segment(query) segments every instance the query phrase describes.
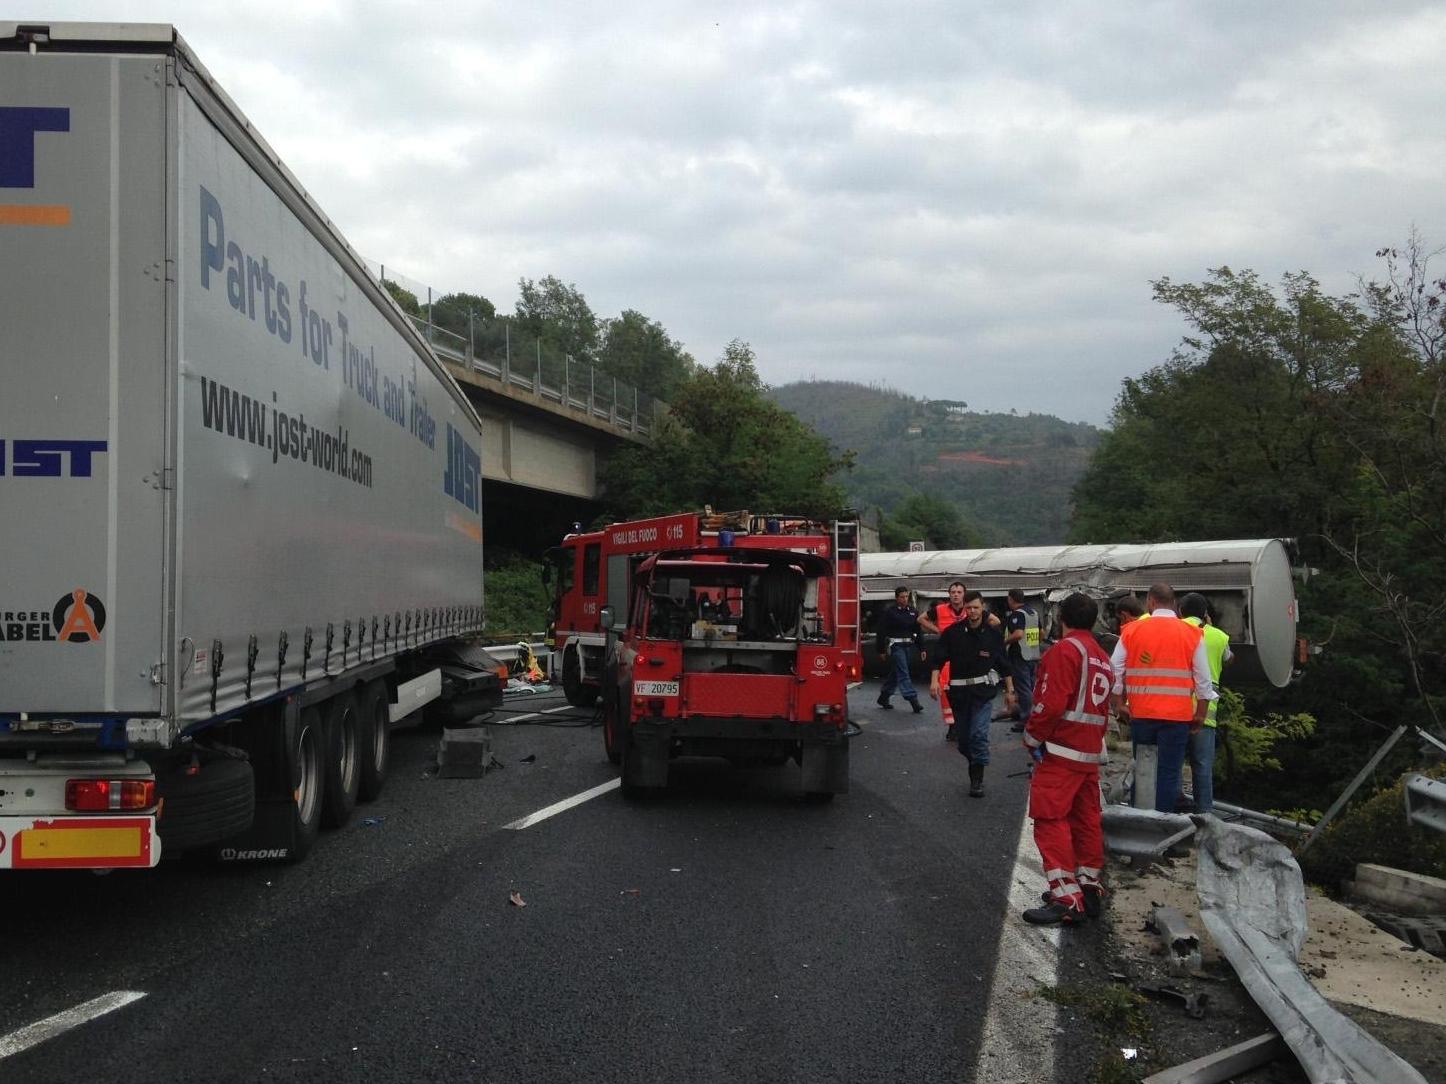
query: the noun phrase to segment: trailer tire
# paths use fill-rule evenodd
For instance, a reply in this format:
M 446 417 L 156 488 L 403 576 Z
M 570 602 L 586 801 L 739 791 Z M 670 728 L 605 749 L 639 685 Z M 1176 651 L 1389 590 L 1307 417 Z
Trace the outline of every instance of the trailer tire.
M 379 680 L 367 683 L 358 693 L 358 739 L 360 758 L 360 776 L 357 797 L 362 801 L 370 802 L 379 797 L 384 787 L 390 753 L 390 725 L 389 712 L 390 700 L 385 683 Z
M 324 778 L 321 807 L 321 824 L 328 828 L 341 827 L 348 821 L 355 807 L 360 783 L 359 714 L 355 696 L 349 691 L 334 696 L 325 703 L 323 720 L 322 769 Z
M 592 708 L 598 699 L 596 691 L 582 682 L 580 653 L 576 650 L 566 652 L 564 659 L 562 682 L 565 698 L 570 705 L 581 708 Z
M 306 707 L 300 712 L 294 737 L 284 755 L 283 759 L 293 805 L 294 824 L 290 859 L 297 862 L 308 853 L 318 837 L 321 822 L 322 800 L 325 788 L 325 773 L 323 767 L 325 756 L 324 729 L 320 712 L 314 707 Z M 284 725 L 280 732 L 284 741 L 285 731 Z
M 191 775 L 191 761 L 183 762 L 171 770 L 157 774 L 157 791 L 164 804 L 157 828 L 164 852 L 181 852 L 211 845 L 243 832 L 251 826 L 255 813 L 255 789 L 253 768 L 246 759 L 200 750 L 196 763 L 197 771 Z

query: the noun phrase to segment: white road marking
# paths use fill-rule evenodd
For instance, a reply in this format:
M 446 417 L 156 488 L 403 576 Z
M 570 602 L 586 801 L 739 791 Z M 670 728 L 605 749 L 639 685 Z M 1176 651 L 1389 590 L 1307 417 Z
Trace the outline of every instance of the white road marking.
M 1054 1045 L 1059 1011 L 1053 1003 L 1032 995 L 1039 986 L 1054 987 L 1059 983 L 1060 928 L 1027 926 L 1019 916 L 1024 909 L 1038 905 L 1045 885 L 1043 870 L 1027 816 L 1022 819 L 1015 862 L 1011 871 L 1007 911 L 1003 922 L 975 1079 L 993 1084 L 1028 1084 L 1033 1081 L 1054 1079 Z
M 553 804 L 522 818 L 504 825 L 502 829 L 522 830 L 610 791 L 619 788 L 621 781 L 619 777 L 605 783 Z
M 22 1052 L 74 1028 L 127 1005 L 146 996 L 145 992 L 117 991 L 99 997 L 27 1026 L 0 1038 L 0 1059 Z
M 545 715 L 568 711 L 578 710 L 570 705 L 565 705 L 560 707 L 533 712 L 513 717 L 503 720 L 499 720 L 499 724 L 510 724 Z M 499 709 L 505 711 L 510 709 L 504 708 Z

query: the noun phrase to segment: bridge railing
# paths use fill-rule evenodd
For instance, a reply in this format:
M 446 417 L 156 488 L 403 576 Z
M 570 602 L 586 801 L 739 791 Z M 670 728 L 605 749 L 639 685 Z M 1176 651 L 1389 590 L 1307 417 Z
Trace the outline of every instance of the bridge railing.
M 517 333 L 508 319 L 472 320 L 471 335 L 464 336 L 426 321 L 425 317 L 412 316 L 413 324 L 439 355 L 512 388 L 528 391 L 540 398 L 625 430 L 649 436 L 663 403 L 589 364 L 577 361 L 534 338 Z
M 423 315 L 409 315 L 414 325 L 439 356 L 492 379 L 511 389 L 529 392 L 538 398 L 628 432 L 651 435 L 667 404 L 588 364 L 576 360 L 520 330 L 507 317 L 485 318 L 469 315 L 466 335 L 432 323 Z M 383 283 L 396 276 L 378 264 L 373 271 Z M 431 290 L 421 287 L 427 298 L 430 312 Z

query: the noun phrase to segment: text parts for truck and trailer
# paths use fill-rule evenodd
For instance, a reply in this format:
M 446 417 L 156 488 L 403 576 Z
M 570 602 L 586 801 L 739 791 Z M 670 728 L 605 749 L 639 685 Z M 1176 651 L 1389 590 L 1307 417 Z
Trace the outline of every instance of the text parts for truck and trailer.
M 333 372 L 357 398 L 431 450 L 437 447 L 438 423 L 413 374 L 386 374 L 377 360 L 375 345 L 360 345 L 351 335 L 353 323 L 341 309 L 332 321 L 309 304 L 307 280 L 301 278 L 296 287 L 297 319 L 293 320 L 290 285 L 276 274 L 268 254 L 247 253 L 226 227 L 225 213 L 217 197 L 200 185 L 199 283 L 206 292 L 224 296 L 231 309 L 288 345 L 296 341 L 300 358 L 327 372 Z M 275 390 L 267 401 L 202 376 L 202 423 L 205 428 L 268 450 L 273 464 L 285 459 L 304 463 L 371 489 L 374 469 L 373 453 L 354 446 L 347 426 L 323 429 L 282 408 Z M 481 450 L 447 422 L 443 490 L 474 514 L 480 509 Z

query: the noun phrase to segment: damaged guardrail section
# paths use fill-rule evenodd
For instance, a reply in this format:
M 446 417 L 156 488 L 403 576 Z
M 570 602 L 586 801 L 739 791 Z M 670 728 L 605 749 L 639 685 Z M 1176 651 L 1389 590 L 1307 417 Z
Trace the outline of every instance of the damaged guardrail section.
M 1446 781 L 1432 779 L 1424 775 L 1414 774 L 1405 781 L 1404 789 L 1407 819 L 1409 823 L 1433 829 L 1439 832 L 1446 832 Z
M 1199 832 L 1198 888 L 1202 922 L 1258 1006 L 1265 1012 L 1312 1081 L 1351 1084 L 1427 1084 L 1420 1073 L 1349 1019 L 1331 1007 L 1302 973 L 1297 961 L 1308 930 L 1305 891 L 1299 867 L 1284 845 L 1254 829 L 1203 817 Z

